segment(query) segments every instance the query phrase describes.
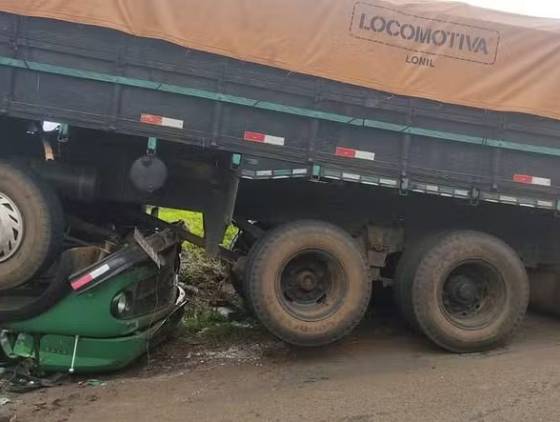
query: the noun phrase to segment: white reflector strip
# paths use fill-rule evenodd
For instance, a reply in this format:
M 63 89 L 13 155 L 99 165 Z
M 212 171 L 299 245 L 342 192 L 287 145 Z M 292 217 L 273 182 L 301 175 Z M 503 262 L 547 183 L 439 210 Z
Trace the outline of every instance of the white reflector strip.
M 455 191 L 455 195 L 459 196 L 463 196 L 466 197 L 470 195 L 469 191 L 465 190 L 456 189 Z
M 515 197 L 500 195 L 500 201 L 507 202 L 517 203 L 518 201 L 519 200 Z
M 356 174 L 348 173 L 343 173 L 342 176 L 343 179 L 352 180 L 360 180 L 361 176 Z
M 267 144 L 279 146 L 284 146 L 285 142 L 285 139 L 281 137 L 266 135 L 265 138 L 264 143 Z
M 535 185 L 551 187 L 551 180 L 546 178 L 537 177 L 533 177 L 533 184 Z
M 308 172 L 308 170 L 306 169 L 294 169 L 293 171 L 293 175 L 306 175 Z
M 357 159 L 361 159 L 373 161 L 375 160 L 375 153 L 363 151 L 356 151 L 355 158 Z
M 106 264 L 91 272 L 72 282 L 71 281 L 71 285 L 73 290 L 78 290 L 85 286 L 89 284 L 97 278 L 108 272 L 110 269 L 109 265 Z
M 184 122 L 181 120 L 173 119 L 164 117 L 162 120 L 162 126 L 170 127 L 179 129 L 183 129 L 184 125 Z
M 550 187 L 551 185 L 551 179 L 539 177 L 535 177 L 530 175 L 520 174 L 516 174 L 513 176 L 513 180 L 518 183 L 527 184 Z
M 396 180 L 386 179 L 380 179 L 379 183 L 385 185 L 393 186 L 397 186 L 398 184 Z

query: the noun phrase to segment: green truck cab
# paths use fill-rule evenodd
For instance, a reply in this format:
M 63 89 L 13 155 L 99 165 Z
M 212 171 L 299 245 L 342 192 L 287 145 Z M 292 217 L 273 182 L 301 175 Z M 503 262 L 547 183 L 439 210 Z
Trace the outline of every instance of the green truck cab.
M 49 282 L 41 280 L 24 288 L 12 290 L 0 298 L 0 355 L 4 354 L 9 364 L 29 359 L 43 372 L 83 373 L 116 370 L 125 367 L 170 335 L 180 323 L 186 303 L 186 296 L 178 281 L 181 243 L 181 230 L 178 225 L 169 228 L 145 237 L 137 230 L 123 244 L 114 246 L 111 254 L 99 246 L 84 246 L 67 249 L 50 272 L 45 277 Z

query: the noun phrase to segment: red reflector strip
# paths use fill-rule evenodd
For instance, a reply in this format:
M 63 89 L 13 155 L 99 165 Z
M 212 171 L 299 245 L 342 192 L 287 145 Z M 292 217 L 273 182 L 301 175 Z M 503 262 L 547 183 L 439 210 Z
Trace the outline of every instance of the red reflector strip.
M 339 147 L 337 147 L 336 150 L 336 156 L 350 158 L 355 158 L 355 150 L 347 148 Z
M 141 117 L 141 122 L 143 123 L 155 125 L 161 125 L 162 123 L 163 117 L 149 114 L 142 114 Z
M 184 121 L 156 115 L 148 114 L 142 114 L 140 120 L 142 123 L 159 126 L 169 127 L 179 129 L 183 129 L 184 125 Z
M 550 187 L 551 185 L 551 179 L 521 174 L 517 174 L 513 176 L 513 181 L 517 183 L 534 185 Z
M 244 134 L 244 140 L 251 142 L 269 144 L 269 145 L 284 146 L 285 144 L 285 138 L 264 134 L 262 133 L 246 131 Z
M 335 155 L 340 157 L 366 160 L 373 161 L 375 160 L 375 153 L 370 152 L 366 151 L 362 151 L 349 148 L 341 147 L 337 147 L 336 150 Z
M 244 140 L 252 142 L 255 142 L 264 143 L 265 137 L 265 135 L 260 133 L 254 132 L 245 132 L 244 136 Z
M 78 279 L 71 282 L 71 286 L 73 290 L 77 291 L 89 284 L 96 279 L 109 271 L 110 269 L 109 265 L 103 265 L 103 266 L 83 276 Z

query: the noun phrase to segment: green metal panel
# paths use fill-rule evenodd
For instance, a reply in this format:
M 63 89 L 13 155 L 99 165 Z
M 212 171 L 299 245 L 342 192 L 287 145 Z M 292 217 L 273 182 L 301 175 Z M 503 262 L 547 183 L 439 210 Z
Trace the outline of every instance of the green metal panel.
M 150 341 L 165 327 L 162 323 L 158 323 L 141 332 L 124 337 L 99 339 L 95 338 L 55 335 L 47 335 L 39 336 L 39 357 L 37 367 L 46 372 L 69 372 L 72 367 L 74 373 L 102 372 L 118 370 L 125 367 L 144 354 L 150 345 Z M 10 359 L 36 359 L 35 354 L 36 337 L 29 334 L 19 334 L 13 344 L 8 347 L 3 344 L 5 352 Z

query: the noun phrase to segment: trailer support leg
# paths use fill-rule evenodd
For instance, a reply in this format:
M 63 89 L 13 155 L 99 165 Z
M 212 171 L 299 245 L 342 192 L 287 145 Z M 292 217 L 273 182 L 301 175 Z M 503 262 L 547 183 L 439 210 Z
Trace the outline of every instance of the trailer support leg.
M 233 170 L 229 170 L 217 176 L 213 182 L 207 196 L 204 214 L 204 219 L 205 247 L 208 254 L 213 257 L 219 256 L 220 251 L 220 244 L 222 243 L 227 228 L 232 222 L 239 184 L 239 179 L 238 172 Z

